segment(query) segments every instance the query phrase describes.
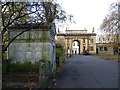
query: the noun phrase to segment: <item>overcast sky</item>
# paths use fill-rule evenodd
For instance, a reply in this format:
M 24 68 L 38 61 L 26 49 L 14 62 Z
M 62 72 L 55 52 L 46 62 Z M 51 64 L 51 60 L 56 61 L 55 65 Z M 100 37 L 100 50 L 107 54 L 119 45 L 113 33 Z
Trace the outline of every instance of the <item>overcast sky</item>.
M 104 18 L 107 14 L 108 13 L 110 4 L 118 0 L 61 0 L 62 4 L 62 5 L 64 8 L 68 13 L 73 15 L 74 17 L 75 22 L 76 20 L 76 24 L 69 24 L 69 28 L 68 29 L 72 30 L 76 29 L 79 30 L 83 30 L 86 26 L 86 30 L 87 28 L 88 32 L 92 32 L 92 28 L 95 27 L 95 30 L 99 29 L 100 25 L 102 22 Z M 64 27 L 63 31 L 65 29 Z

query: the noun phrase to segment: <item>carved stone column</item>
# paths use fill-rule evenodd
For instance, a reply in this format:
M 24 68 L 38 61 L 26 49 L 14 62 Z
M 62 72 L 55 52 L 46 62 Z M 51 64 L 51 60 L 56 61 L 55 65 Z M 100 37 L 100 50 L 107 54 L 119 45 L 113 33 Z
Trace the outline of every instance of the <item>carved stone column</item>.
M 81 52 L 81 41 L 82 40 L 78 39 L 79 45 L 79 55 Z
M 72 55 L 72 37 L 70 40 L 70 51 Z
M 83 53 L 84 44 L 83 43 L 83 39 L 81 39 L 81 53 Z
M 67 54 L 68 47 L 67 43 L 68 41 L 66 37 L 65 40 L 65 54 Z
M 87 40 L 88 45 L 87 43 L 88 47 L 87 49 L 89 53 L 89 37 Z

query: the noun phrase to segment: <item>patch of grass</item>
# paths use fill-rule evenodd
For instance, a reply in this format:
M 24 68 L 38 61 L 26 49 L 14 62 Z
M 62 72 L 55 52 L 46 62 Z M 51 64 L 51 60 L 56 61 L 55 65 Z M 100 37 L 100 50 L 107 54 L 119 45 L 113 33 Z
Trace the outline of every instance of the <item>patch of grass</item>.
M 9 63 L 8 65 L 9 69 L 9 71 L 16 72 L 38 72 L 39 70 L 39 62 L 38 62 L 34 64 L 33 64 L 29 62 L 21 63 L 18 62 L 14 64 L 13 63 Z
M 103 55 L 102 54 L 101 59 L 112 60 L 118 60 L 118 58 L 120 58 L 118 55 Z
M 101 56 L 98 54 L 91 54 L 91 56 Z
M 66 56 L 62 56 L 58 59 L 63 60 L 64 60 L 68 57 Z

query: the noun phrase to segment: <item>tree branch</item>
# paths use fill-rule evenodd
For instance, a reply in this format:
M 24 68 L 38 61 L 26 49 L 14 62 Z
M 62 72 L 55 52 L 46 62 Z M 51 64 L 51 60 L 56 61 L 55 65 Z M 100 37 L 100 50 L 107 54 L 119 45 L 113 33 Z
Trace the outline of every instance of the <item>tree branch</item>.
M 18 34 L 14 37 L 12 37 L 14 38 L 10 40 L 8 44 L 4 49 L 3 47 L 3 53 L 6 51 L 9 46 L 16 38 L 22 34 L 27 31 L 30 31 L 32 29 L 27 29 L 23 31 Z
M 9 25 L 11 25 L 14 21 L 18 19 L 26 16 L 34 13 L 37 12 L 36 10 L 35 12 L 33 12 L 26 14 L 23 15 L 15 18 L 5 26 L 2 32 L 3 35 L 6 31 Z

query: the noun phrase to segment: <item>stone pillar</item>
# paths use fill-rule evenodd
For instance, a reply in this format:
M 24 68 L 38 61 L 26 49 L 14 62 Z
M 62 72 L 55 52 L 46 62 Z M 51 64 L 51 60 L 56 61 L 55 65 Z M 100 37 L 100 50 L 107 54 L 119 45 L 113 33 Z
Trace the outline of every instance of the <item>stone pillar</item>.
M 70 54 L 70 40 L 71 39 L 67 38 L 67 46 L 66 44 L 67 48 L 66 46 L 67 50 L 67 54 L 69 58 Z M 68 49 L 68 47 L 69 47 L 69 48 Z
M 85 51 L 86 47 L 85 42 L 85 38 L 83 38 L 83 53 Z
M 83 39 L 81 39 L 81 47 L 80 50 L 81 48 L 81 53 L 83 53 Z
M 86 41 L 86 47 L 89 52 L 89 38 L 87 38 Z
M 89 38 L 87 39 L 88 45 L 87 43 L 88 47 L 88 49 L 87 47 L 89 53 Z
M 93 44 L 94 43 L 93 47 L 94 49 L 94 54 L 96 54 L 96 47 L 97 49 L 96 44 L 96 37 L 94 37 L 93 42 L 94 40 Z
M 72 54 L 72 39 L 69 40 L 70 48 L 70 54 Z
M 88 39 L 84 38 L 85 40 L 84 44 L 85 48 L 85 52 L 87 49 L 87 40 Z
M 68 50 L 67 42 L 68 42 L 67 38 L 65 38 L 65 54 L 67 54 Z
M 78 42 L 79 40 L 79 54 L 81 54 L 81 42 L 79 38 Z

